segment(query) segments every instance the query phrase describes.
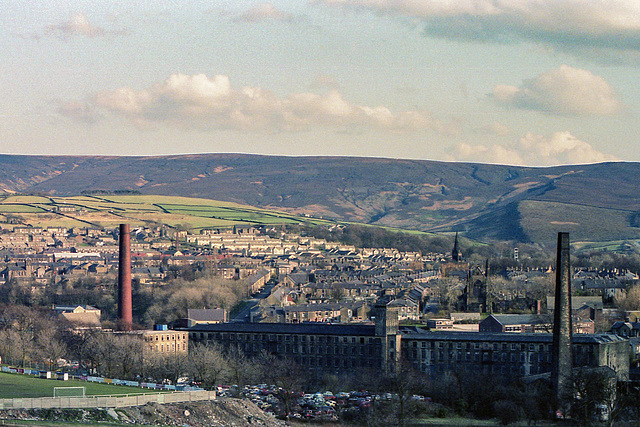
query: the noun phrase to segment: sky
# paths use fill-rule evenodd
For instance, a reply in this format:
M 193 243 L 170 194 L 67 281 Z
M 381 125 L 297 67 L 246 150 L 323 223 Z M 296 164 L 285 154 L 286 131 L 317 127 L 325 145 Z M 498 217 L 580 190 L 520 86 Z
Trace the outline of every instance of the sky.
M 640 160 L 640 2 L 633 0 L 317 0 L 258 2 L 250 1 L 84 0 L 4 0 L 0 9 L 0 153 L 38 155 L 163 155 L 201 153 L 245 153 L 298 156 L 361 156 L 539 166 Z

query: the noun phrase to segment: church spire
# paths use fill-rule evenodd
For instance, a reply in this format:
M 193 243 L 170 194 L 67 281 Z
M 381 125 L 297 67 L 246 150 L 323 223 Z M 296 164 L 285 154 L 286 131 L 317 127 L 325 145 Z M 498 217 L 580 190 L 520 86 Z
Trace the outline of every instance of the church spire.
M 459 249 L 458 238 L 458 233 L 457 231 L 455 235 L 454 246 L 452 250 L 452 260 L 455 262 L 460 262 L 462 257 L 462 253 Z

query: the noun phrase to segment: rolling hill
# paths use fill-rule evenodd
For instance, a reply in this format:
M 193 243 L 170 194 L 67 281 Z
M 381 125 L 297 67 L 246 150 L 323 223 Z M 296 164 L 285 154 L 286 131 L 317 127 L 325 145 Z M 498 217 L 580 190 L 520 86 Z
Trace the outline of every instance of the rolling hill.
M 342 157 L 293 157 L 234 154 L 199 154 L 195 155 L 137 157 L 73 156 L 0 156 L 0 190 L 10 194 L 20 193 L 65 196 L 127 190 L 148 195 L 183 196 L 225 201 L 298 214 L 424 231 L 461 231 L 471 238 L 527 241 L 544 243 L 555 240 L 555 231 L 571 231 L 573 240 L 602 241 L 640 238 L 640 197 L 637 192 L 640 163 L 609 163 L 538 168 L 497 165 L 393 159 Z
M 305 217 L 228 202 L 223 202 L 206 199 L 170 196 L 126 194 L 128 195 L 94 195 L 72 196 L 6 195 L 0 198 L 0 221 L 4 222 L 12 219 L 14 223 L 27 224 L 38 227 L 99 227 L 113 228 L 124 222 L 137 226 L 155 226 L 164 225 L 191 230 L 218 228 L 226 229 L 238 225 L 271 225 L 294 224 L 316 225 L 326 223 L 325 220 Z

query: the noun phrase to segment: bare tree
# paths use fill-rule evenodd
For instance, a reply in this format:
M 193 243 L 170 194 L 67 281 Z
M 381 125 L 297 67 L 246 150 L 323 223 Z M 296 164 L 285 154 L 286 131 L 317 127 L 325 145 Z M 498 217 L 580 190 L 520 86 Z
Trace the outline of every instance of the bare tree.
M 173 384 L 177 384 L 178 380 L 188 374 L 189 368 L 189 359 L 187 354 L 181 353 L 167 354 L 153 353 L 146 355 L 143 362 L 145 367 L 144 372 L 144 377 L 151 377 L 158 381 L 168 380 Z
M 225 353 L 226 364 L 228 368 L 228 379 L 237 385 L 241 386 L 249 383 L 253 379 L 255 371 L 255 365 L 246 355 L 244 351 L 237 346 L 231 346 Z
M 110 378 L 117 378 L 126 379 L 134 377 L 142 371 L 143 343 L 141 337 L 133 334 L 123 333 L 114 334 L 114 333 L 105 332 L 91 336 L 88 344 L 89 348 L 92 353 L 90 359 L 94 361 L 96 367 L 99 373 Z
M 33 353 L 33 345 L 31 338 L 25 334 L 13 329 L 7 329 L 0 332 L 0 355 L 2 355 L 4 361 L 22 366 L 26 366 L 27 361 L 30 360 L 31 356 Z
M 117 366 L 119 362 L 118 358 L 119 356 L 115 338 L 113 334 L 105 333 L 101 333 L 90 337 L 88 344 L 88 347 L 91 352 L 90 359 L 94 361 L 97 372 L 112 379 L 117 370 Z
M 59 330 L 51 328 L 46 328 L 39 331 L 36 337 L 36 342 L 38 351 L 40 358 L 48 364 L 49 370 L 54 370 L 57 366 L 57 361 L 67 355 L 68 349 L 65 343 L 60 338 Z
M 140 373 L 143 359 L 143 340 L 141 336 L 132 334 L 126 334 L 116 335 L 117 352 L 120 360 L 121 378 L 124 379 L 133 379 L 136 375 Z
M 215 386 L 221 380 L 224 373 L 229 369 L 228 364 L 223 355 L 223 351 L 220 345 L 216 343 L 207 345 L 199 344 L 192 345 L 189 352 L 189 371 L 194 381 L 200 382 L 203 388 L 209 389 Z
M 376 395 L 392 393 L 393 399 L 381 401 L 374 397 L 371 402 L 371 407 L 366 416 L 366 422 L 368 426 L 405 425 L 407 416 L 421 404 L 412 399 L 413 395 L 421 395 L 427 392 L 429 383 L 426 375 L 418 371 L 411 363 L 404 361 L 399 361 L 389 366 L 386 371 L 382 372 L 375 370 L 366 370 L 359 373 L 361 385 Z
M 36 338 L 41 331 L 55 331 L 58 325 L 38 310 L 29 307 L 17 305 L 13 306 L 9 305 L 0 307 L 0 329 L 5 331 L 4 337 L 7 342 L 5 353 L 10 353 L 14 362 L 24 366 L 29 362 L 38 358 L 38 348 Z
M 285 418 L 288 419 L 297 400 L 306 376 L 305 373 L 295 361 L 287 358 L 279 358 L 274 355 L 264 353 L 257 359 L 257 363 L 261 368 L 262 375 L 260 379 L 268 383 L 275 385 L 277 389 L 276 395 L 282 405 Z
M 616 306 L 622 309 L 629 310 L 640 310 L 640 285 L 636 285 L 627 290 L 627 292 L 622 296 L 615 299 Z

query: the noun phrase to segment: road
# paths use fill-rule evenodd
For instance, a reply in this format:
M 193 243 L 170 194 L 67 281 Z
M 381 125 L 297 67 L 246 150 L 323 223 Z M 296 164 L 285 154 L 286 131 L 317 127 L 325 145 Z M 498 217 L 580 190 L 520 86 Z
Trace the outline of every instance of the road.
M 229 320 L 232 322 L 250 322 L 250 314 L 251 310 L 259 304 L 261 300 L 266 299 L 270 294 L 276 283 L 269 283 L 257 294 L 250 299 L 246 301 L 244 307 Z

